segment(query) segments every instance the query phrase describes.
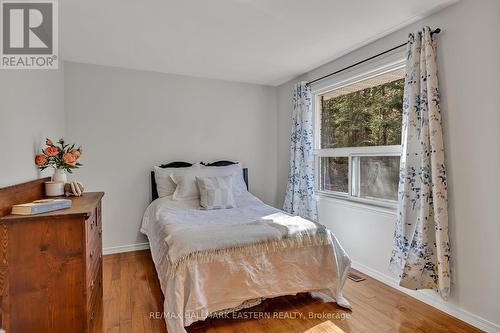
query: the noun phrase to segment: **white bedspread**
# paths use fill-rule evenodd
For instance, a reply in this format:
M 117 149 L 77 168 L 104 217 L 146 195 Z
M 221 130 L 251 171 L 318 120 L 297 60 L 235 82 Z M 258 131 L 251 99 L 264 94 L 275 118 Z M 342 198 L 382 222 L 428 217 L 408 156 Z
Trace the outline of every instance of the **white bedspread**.
M 180 240 L 176 256 L 180 256 L 196 245 L 183 246 L 189 239 L 189 232 L 196 233 L 202 230 L 207 232 L 206 226 L 211 226 L 214 233 L 225 228 L 236 230 L 241 226 L 241 232 L 251 232 L 251 225 L 257 221 L 268 220 L 285 221 L 293 218 L 272 207 L 264 204 L 248 192 L 236 197 L 238 208 L 218 210 L 200 210 L 197 200 L 175 201 L 168 197 L 157 199 L 149 206 L 144 215 L 141 231 L 149 237 L 152 256 L 165 298 L 164 314 L 169 332 L 185 332 L 184 327 L 196 321 L 204 319 L 214 312 L 237 307 L 247 300 L 274 297 L 310 291 L 320 291 L 342 306 L 350 308 L 349 303 L 343 298 L 342 290 L 351 261 L 332 233 L 330 244 L 313 244 L 304 247 L 268 252 L 253 253 L 249 255 L 241 252 L 223 252 L 209 261 L 190 261 L 186 268 L 173 274 L 169 274 L 172 268 L 168 245 L 174 246 L 171 238 L 174 234 L 183 235 L 184 239 Z M 262 237 L 261 232 L 267 228 L 276 237 L 276 228 L 267 226 L 256 232 L 258 236 L 247 235 L 247 240 L 253 237 Z M 234 245 L 236 240 L 232 239 L 226 243 Z M 283 232 L 278 231 L 281 237 Z

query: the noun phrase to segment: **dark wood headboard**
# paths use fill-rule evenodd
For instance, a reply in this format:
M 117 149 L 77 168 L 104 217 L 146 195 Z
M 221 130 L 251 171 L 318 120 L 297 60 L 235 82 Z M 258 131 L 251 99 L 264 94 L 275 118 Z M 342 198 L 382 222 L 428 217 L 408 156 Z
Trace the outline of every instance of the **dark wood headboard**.
M 179 168 L 188 167 L 192 166 L 192 163 L 177 161 L 178 162 L 173 162 L 165 164 L 158 166 L 161 168 Z M 151 185 L 152 201 L 158 198 L 158 195 L 154 171 L 151 171 Z M 202 165 L 207 166 L 214 166 L 212 167 L 223 166 L 238 164 L 235 162 L 222 160 L 211 163 L 205 163 L 201 162 Z M 246 184 L 247 188 L 249 187 L 248 182 L 248 168 L 243 168 L 243 178 Z

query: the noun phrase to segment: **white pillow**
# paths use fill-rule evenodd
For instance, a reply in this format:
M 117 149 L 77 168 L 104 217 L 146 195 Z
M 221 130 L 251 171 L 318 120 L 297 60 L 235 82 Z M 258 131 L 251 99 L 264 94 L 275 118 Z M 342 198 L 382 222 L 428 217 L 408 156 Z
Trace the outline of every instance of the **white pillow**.
M 182 175 L 193 172 L 193 171 L 198 169 L 202 166 L 199 164 L 194 164 L 190 167 L 174 168 L 161 168 L 157 166 L 154 167 L 154 172 L 157 189 L 158 195 L 160 198 L 163 197 L 168 196 L 173 194 L 176 188 L 176 184 L 172 180 L 170 176 L 172 174 L 178 175 Z
M 199 191 L 196 182 L 196 177 L 213 177 L 232 176 L 232 189 L 235 195 L 240 194 L 248 190 L 244 181 L 242 168 L 241 165 L 238 163 L 232 165 L 216 167 L 217 166 L 200 166 L 197 168 L 191 167 L 181 173 L 171 173 L 170 178 L 175 187 L 176 186 L 172 196 L 173 200 L 187 200 L 195 198 L 199 198 Z
M 243 177 L 243 169 L 240 163 L 235 164 L 226 166 L 217 166 L 201 167 L 203 174 L 198 177 L 208 176 L 206 177 L 217 177 L 229 175 L 233 176 L 232 185 L 234 194 L 239 194 L 247 191 L 247 187 Z
M 221 209 L 234 208 L 236 206 L 233 194 L 232 185 L 233 175 L 226 175 L 228 176 L 216 177 L 196 177 L 197 184 L 200 192 L 200 206 L 204 209 L 210 210 L 211 209 Z
M 192 199 L 199 198 L 200 194 L 197 185 L 195 181 L 195 175 L 188 174 L 184 175 L 179 175 L 171 174 L 170 177 L 173 182 L 177 186 L 172 196 L 172 200 L 187 200 Z

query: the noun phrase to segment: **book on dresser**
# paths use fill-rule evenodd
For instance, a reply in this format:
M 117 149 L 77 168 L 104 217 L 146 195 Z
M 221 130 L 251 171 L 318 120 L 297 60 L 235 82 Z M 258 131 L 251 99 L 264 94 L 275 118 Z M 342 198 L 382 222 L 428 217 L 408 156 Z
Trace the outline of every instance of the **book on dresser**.
M 66 333 L 71 332 L 100 332 L 102 328 L 102 233 L 101 204 L 102 192 L 91 192 L 72 198 L 70 208 L 33 215 L 14 215 L 10 213 L 11 207 L 16 204 L 43 199 L 43 183 L 44 179 L 0 189 L 0 288 L 1 328 L 8 332 Z
M 70 208 L 72 201 L 69 199 L 43 199 L 39 200 L 35 200 L 34 202 L 19 204 L 12 206 L 12 210 L 11 214 L 16 215 L 30 215 L 43 213 L 63 209 Z

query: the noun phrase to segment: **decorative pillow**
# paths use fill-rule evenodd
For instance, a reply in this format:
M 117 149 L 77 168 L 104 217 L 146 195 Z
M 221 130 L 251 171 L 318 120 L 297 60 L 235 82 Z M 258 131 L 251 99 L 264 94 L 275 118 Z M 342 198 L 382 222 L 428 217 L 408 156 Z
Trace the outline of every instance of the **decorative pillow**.
M 154 172 L 158 195 L 160 198 L 163 197 L 168 196 L 173 194 L 176 188 L 176 184 L 172 180 L 170 176 L 171 174 L 180 175 L 191 174 L 189 173 L 195 174 L 197 169 L 198 171 L 201 166 L 200 164 L 194 164 L 190 167 L 176 168 L 161 168 L 157 166 L 154 167 Z
M 174 189 L 172 198 L 175 200 L 187 200 L 199 197 L 200 194 L 196 182 L 196 177 L 213 177 L 232 176 L 232 188 L 233 194 L 237 195 L 248 190 L 244 181 L 242 167 L 238 162 L 237 164 L 225 166 L 203 166 L 184 168 L 185 170 L 181 172 L 171 172 L 169 179 L 173 185 Z
M 171 174 L 170 177 L 173 182 L 176 186 L 175 190 L 172 196 L 172 200 L 191 200 L 189 199 L 199 198 L 200 194 L 197 185 L 195 181 L 196 176 L 192 174 L 182 175 Z
M 197 176 L 201 177 L 205 176 L 210 177 L 217 177 L 229 175 L 233 176 L 232 185 L 234 194 L 239 194 L 247 191 L 247 187 L 245 182 L 243 178 L 243 171 L 242 166 L 239 162 L 235 164 L 226 166 L 205 166 L 201 168 L 203 174 L 197 175 Z
M 200 193 L 200 206 L 204 209 L 210 210 L 211 209 L 219 209 L 234 208 L 236 206 L 233 194 L 232 185 L 233 175 L 226 175 L 228 176 L 216 177 L 196 177 L 196 179 Z

